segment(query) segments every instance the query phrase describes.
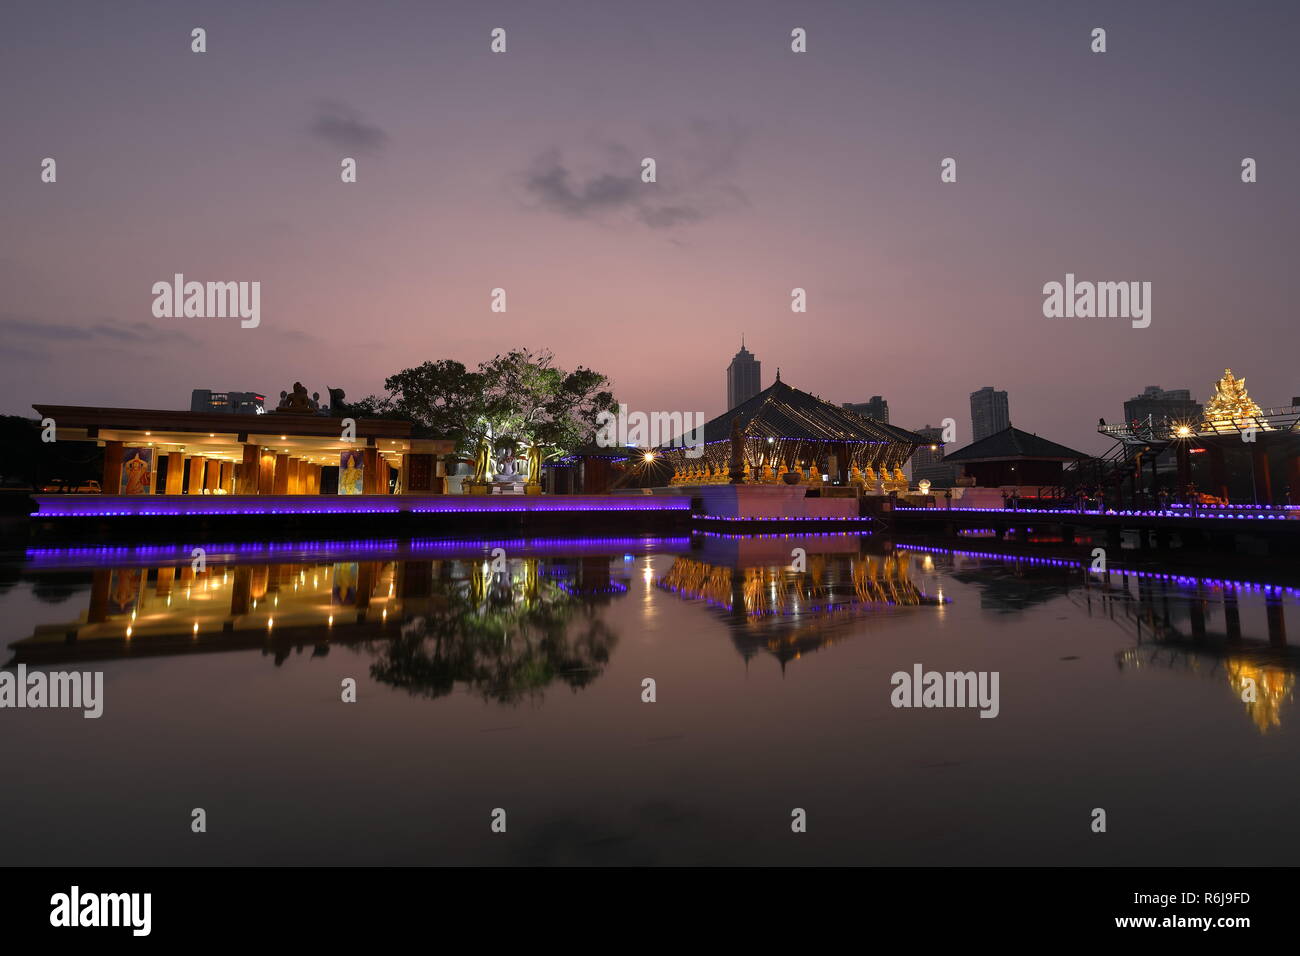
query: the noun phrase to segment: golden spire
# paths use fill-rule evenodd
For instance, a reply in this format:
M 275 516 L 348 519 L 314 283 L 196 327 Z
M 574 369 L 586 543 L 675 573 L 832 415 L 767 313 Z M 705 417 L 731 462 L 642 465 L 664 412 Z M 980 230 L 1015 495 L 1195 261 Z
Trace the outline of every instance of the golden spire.
M 1262 410 L 1247 394 L 1245 377 L 1237 379 L 1230 369 L 1225 369 L 1224 376 L 1218 381 L 1214 394 L 1205 406 L 1205 426 L 1214 429 L 1220 428 L 1253 427 L 1264 429 L 1268 426 L 1258 420 Z

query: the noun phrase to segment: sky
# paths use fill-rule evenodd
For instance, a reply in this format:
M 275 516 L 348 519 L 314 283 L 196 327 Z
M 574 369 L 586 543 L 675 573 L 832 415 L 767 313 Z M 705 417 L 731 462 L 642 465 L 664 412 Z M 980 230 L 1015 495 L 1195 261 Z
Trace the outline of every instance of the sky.
M 987 384 L 1009 391 L 1012 424 L 1086 451 L 1104 450 L 1095 422 L 1122 418 L 1122 403 L 1149 385 L 1188 389 L 1202 402 L 1229 365 L 1265 408 L 1300 395 L 1293 299 L 1297 229 L 1300 92 L 1300 4 L 1288 2 L 730 2 L 490 2 L 239 2 L 5 2 L 0 21 L 0 413 L 31 414 L 31 403 L 187 408 L 193 387 L 278 393 L 300 380 L 313 392 L 341 386 L 352 399 L 383 390 L 385 376 L 427 360 L 454 358 L 471 366 L 514 347 L 551 348 L 560 366 L 598 369 L 632 410 L 724 412 L 726 366 L 743 339 L 773 377 L 838 403 L 886 396 L 894 424 L 913 427 L 955 419 L 957 446 L 969 441 L 969 393 Z M 1151 325 L 1136 329 L 1127 318 L 1045 318 L 1043 286 L 1070 273 L 1082 280 L 1151 282 Z M 152 287 L 180 272 L 190 281 L 260 281 L 261 324 L 244 329 L 236 318 L 155 318 Z M 1242 158 L 1256 159 L 1258 182 L 1242 183 Z M 191 52 L 192 28 L 206 29 L 207 52 Z M 340 181 L 343 158 L 357 160 L 357 182 Z M 791 312 L 791 289 L 806 290 L 807 312 Z M 655 158 L 657 182 L 641 182 L 642 158 Z M 940 182 L 943 159 L 956 159 L 956 182 Z M 492 289 L 506 289 L 506 312 L 491 312 Z M 792 29 L 806 30 L 807 53 L 792 52 Z M 492 53 L 490 32 L 505 29 L 506 53 Z M 56 182 L 41 181 L 43 158 L 56 159 Z M 1106 30 L 1106 52 L 1091 52 L 1095 27 Z

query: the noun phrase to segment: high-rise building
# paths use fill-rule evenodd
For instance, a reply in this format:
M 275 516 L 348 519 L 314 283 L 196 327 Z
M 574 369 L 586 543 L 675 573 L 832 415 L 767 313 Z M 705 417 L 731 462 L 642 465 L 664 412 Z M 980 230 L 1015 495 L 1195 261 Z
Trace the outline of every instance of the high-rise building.
M 732 409 L 761 392 L 761 363 L 745 347 L 742 338 L 742 348 L 733 358 L 727 369 L 727 410 Z
M 843 403 L 841 407 L 845 409 L 887 424 L 889 420 L 888 402 L 881 396 L 875 395 L 866 403 Z
M 1203 406 L 1192 399 L 1189 389 L 1163 389 L 1158 386 L 1147 386 L 1141 394 L 1124 402 L 1124 418 L 1126 422 L 1142 422 L 1150 418 L 1153 424 L 1180 422 L 1197 423 L 1202 419 Z
M 970 400 L 973 442 L 1006 429 L 1010 425 L 1008 396 L 1006 391 L 998 391 L 989 385 L 971 393 Z
M 191 412 L 216 412 L 240 414 L 261 414 L 265 412 L 265 396 L 259 393 L 234 391 L 226 392 L 216 392 L 209 389 L 192 389 Z

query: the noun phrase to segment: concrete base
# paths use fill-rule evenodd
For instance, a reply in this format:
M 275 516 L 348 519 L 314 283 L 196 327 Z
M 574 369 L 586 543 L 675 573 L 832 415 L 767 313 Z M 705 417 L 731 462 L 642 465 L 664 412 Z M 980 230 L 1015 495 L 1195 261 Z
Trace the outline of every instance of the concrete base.
M 857 498 L 808 498 L 806 485 L 729 484 L 724 485 L 676 486 L 654 490 L 655 495 L 675 495 L 689 497 L 699 503 L 698 513 L 718 518 L 857 518 L 859 514 Z

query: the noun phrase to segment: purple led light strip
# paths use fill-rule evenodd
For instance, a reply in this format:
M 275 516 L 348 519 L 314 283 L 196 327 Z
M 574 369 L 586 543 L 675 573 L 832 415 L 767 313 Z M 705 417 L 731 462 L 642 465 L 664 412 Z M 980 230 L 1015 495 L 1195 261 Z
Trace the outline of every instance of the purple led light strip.
M 1101 517 L 1148 517 L 1174 519 L 1186 521 L 1203 519 L 1294 520 L 1300 515 L 1283 509 L 1280 513 L 1245 513 L 1254 510 L 1254 506 L 1244 506 L 1240 509 L 1220 509 L 1221 513 L 1205 513 L 1198 508 L 1194 513 L 1190 509 L 1172 510 L 1108 510 L 1103 512 L 1075 509 L 948 508 L 900 506 L 892 510 L 900 512 L 920 512 L 937 515 L 952 513 L 961 514 L 986 513 L 1014 517 L 1018 515 L 1033 515 L 1052 516 L 1075 515 Z
M 623 496 L 573 495 L 551 496 L 401 496 L 400 500 L 378 496 L 193 496 L 173 496 L 174 504 L 165 496 L 55 496 L 34 496 L 39 507 L 33 517 L 120 517 L 255 516 L 345 514 L 452 514 L 618 512 L 667 512 L 690 511 L 690 500 L 680 496 Z
M 1299 595 L 1300 589 L 1287 586 L 1271 585 L 1228 579 L 1208 578 L 1112 567 L 1105 572 L 1095 572 L 1096 577 L 1120 575 L 1157 580 L 1171 581 L 1181 584 L 1198 584 L 1217 589 L 1234 589 L 1267 593 Z M 1002 553 L 974 551 L 928 546 L 905 545 L 900 544 L 895 547 L 900 551 L 943 554 L 994 560 L 1005 562 L 1017 562 L 1048 566 L 1082 569 L 1091 566 L 1086 562 L 1065 559 L 1012 555 Z

